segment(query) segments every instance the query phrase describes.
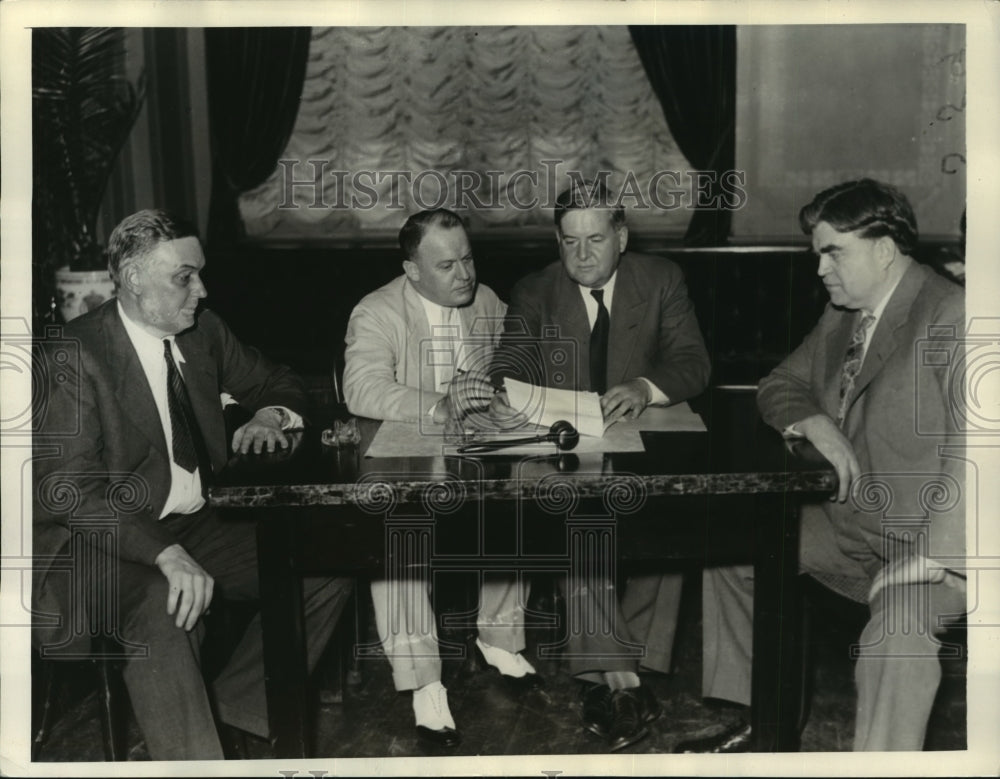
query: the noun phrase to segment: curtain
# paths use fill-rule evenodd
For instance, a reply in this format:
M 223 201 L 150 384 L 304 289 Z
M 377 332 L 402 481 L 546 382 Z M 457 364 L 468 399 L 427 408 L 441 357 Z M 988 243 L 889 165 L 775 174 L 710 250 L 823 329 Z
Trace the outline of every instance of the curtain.
M 463 213 L 476 230 L 552 226 L 552 201 L 574 170 L 588 180 L 606 170 L 610 189 L 623 189 L 630 175 L 642 195 L 660 170 L 676 171 L 681 182 L 690 166 L 674 141 L 626 27 L 588 26 L 314 28 L 299 116 L 280 165 L 264 184 L 240 196 L 240 210 L 248 235 L 264 238 L 349 237 L 395 233 L 410 212 L 440 204 Z M 682 234 L 691 215 L 665 178 L 659 182 L 659 195 L 671 208 L 638 207 L 637 198 L 625 199 L 629 225 Z M 440 188 L 448 189 L 442 203 L 434 201 Z
M 240 223 L 237 210 L 237 195 L 257 186 L 270 175 L 287 143 L 296 120 L 309 51 L 311 28 L 206 28 L 206 62 L 213 157 L 213 185 L 209 219 L 209 240 L 230 240 L 238 234 Z
M 695 169 L 714 172 L 717 178 L 735 168 L 736 44 L 736 27 L 730 26 L 632 26 L 630 33 L 649 80 L 661 104 L 664 116 L 679 147 Z M 695 210 L 685 237 L 685 244 L 696 246 L 724 244 L 729 232 L 732 212 L 723 205 Z M 725 198 L 717 183 L 712 188 L 712 197 L 707 202 L 721 203 Z

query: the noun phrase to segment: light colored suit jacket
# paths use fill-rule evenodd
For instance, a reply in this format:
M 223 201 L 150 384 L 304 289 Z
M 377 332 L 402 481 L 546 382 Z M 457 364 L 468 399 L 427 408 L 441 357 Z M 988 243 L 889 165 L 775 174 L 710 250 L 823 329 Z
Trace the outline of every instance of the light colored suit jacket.
M 435 386 L 434 365 L 430 358 L 431 332 L 420 296 L 404 274 L 363 298 L 352 312 L 347 329 L 343 385 L 348 410 L 355 415 L 382 420 L 416 421 L 423 418 L 444 395 Z M 478 284 L 473 302 L 459 309 L 465 349 L 465 367 L 488 371 L 507 307 L 488 286 Z
M 34 463 L 34 600 L 40 612 L 66 614 L 68 576 L 48 577 L 70 538 L 70 523 L 79 518 L 116 517 L 118 557 L 151 566 L 160 551 L 178 540 L 158 521 L 170 489 L 169 450 L 151 390 L 135 350 L 120 319 L 116 298 L 67 324 L 61 338 L 41 342 L 38 357 L 47 381 L 44 400 L 35 416 Z M 175 339 L 185 359 L 181 371 L 214 471 L 224 466 L 229 456 L 220 393 L 227 392 L 252 412 L 270 405 L 284 406 L 304 416 L 307 399 L 300 379 L 287 368 L 270 363 L 255 349 L 241 344 L 217 315 L 205 309 L 194 326 Z
M 828 501 L 803 507 L 803 529 L 814 521 L 829 521 L 840 551 L 872 576 L 889 560 L 912 553 L 921 527 L 927 530 L 928 547 L 918 550 L 934 558 L 964 554 L 964 461 L 960 458 L 964 439 L 960 425 L 961 383 L 954 382 L 959 346 L 964 335 L 964 290 L 915 261 L 903 276 L 878 321 L 851 396 L 843 430 L 853 445 L 863 475 L 851 498 L 843 504 Z M 828 305 L 820 320 L 798 348 L 759 384 L 758 403 L 765 421 L 780 431 L 810 415 L 825 414 L 836 420 L 842 364 L 852 334 L 862 314 Z M 857 565 L 844 566 L 846 570 L 857 571 Z
M 708 385 L 710 362 L 680 267 L 670 260 L 631 252 L 624 255 L 618 267 L 611 310 L 607 366 L 608 388 L 640 376 L 652 381 L 674 403 L 696 396 Z M 496 379 L 509 376 L 538 385 L 575 390 L 590 390 L 589 351 L 591 328 L 578 285 L 567 275 L 560 261 L 523 278 L 513 289 L 501 344 L 495 359 L 493 374 Z

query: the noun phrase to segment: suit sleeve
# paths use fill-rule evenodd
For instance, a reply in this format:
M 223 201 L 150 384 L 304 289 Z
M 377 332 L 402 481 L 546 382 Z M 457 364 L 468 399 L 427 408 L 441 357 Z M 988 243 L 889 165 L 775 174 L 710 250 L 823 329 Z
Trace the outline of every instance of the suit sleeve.
M 346 402 L 350 412 L 355 415 L 382 420 L 417 421 L 423 418 L 444 395 L 408 386 L 397 381 L 398 347 L 393 341 L 390 325 L 379 317 L 371 306 L 362 301 L 355 308 L 350 318 L 345 339 L 346 343 L 343 383 Z
M 660 291 L 658 340 L 651 370 L 643 376 L 654 383 L 667 397 L 670 403 L 677 403 L 697 395 L 707 387 L 710 373 L 710 362 L 694 310 L 681 271 L 677 268 Z
M 818 351 L 823 339 L 833 325 L 834 309 L 828 305 L 818 324 L 795 350 L 770 373 L 760 381 L 757 396 L 757 403 L 763 419 L 768 425 L 780 431 L 808 417 L 825 413 L 813 388 L 811 378 L 819 356 Z
M 60 356 L 61 344 L 43 344 L 39 349 L 39 359 L 43 360 L 47 377 L 46 394 L 35 417 L 33 518 L 36 554 L 52 553 L 60 549 L 70 535 L 70 520 L 77 518 L 117 517 L 118 558 L 151 565 L 160 551 L 178 540 L 158 520 L 150 503 L 150 486 L 145 477 L 146 470 L 116 465 L 107 447 L 105 411 L 98 402 L 98 392 L 110 392 L 107 387 L 97 388 L 97 376 L 87 369 L 93 358 L 81 350 L 79 365 L 73 360 L 66 361 Z
M 268 406 L 283 406 L 302 416 L 306 415 L 307 397 L 302 379 L 289 368 L 272 362 L 262 355 L 260 351 L 239 341 L 221 319 L 209 310 L 201 314 L 201 321 L 211 335 L 219 364 L 221 391 L 231 394 L 238 403 L 253 412 Z
M 511 294 L 511 301 L 503 318 L 503 326 L 498 346 L 491 365 L 491 379 L 496 386 L 501 386 L 503 379 L 508 377 L 525 382 L 539 383 L 537 377 L 544 376 L 540 359 L 540 352 L 533 344 L 541 335 L 541 312 L 536 293 L 532 293 L 531 282 L 527 279 L 516 284 Z

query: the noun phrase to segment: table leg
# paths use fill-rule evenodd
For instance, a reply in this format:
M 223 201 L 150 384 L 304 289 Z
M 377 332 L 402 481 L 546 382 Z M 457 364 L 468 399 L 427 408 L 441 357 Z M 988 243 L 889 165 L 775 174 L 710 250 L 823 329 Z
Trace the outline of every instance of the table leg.
M 264 668 L 270 732 L 275 741 L 275 758 L 305 758 L 309 756 L 308 735 L 307 664 L 302 583 L 300 574 L 293 569 L 291 549 L 295 522 L 280 510 L 258 524 L 258 557 Z
M 755 501 L 754 594 L 754 619 L 751 720 L 753 737 L 752 749 L 756 752 L 774 752 L 797 751 L 799 746 L 798 721 L 802 680 L 801 674 L 802 648 L 800 601 L 798 587 L 798 501 L 792 495 L 760 495 Z

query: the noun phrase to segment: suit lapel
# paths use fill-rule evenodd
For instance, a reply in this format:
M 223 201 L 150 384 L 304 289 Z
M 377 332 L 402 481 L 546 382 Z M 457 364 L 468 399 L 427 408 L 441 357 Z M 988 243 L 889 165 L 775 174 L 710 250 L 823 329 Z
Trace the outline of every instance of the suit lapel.
M 570 340 L 576 344 L 577 360 L 577 383 L 571 388 L 579 390 L 589 389 L 589 349 L 591 329 L 579 287 L 566 273 L 560 263 L 551 303 L 547 308 L 552 318 L 552 323 L 559 327 L 558 338 L 562 340 Z
M 410 364 L 405 371 L 407 375 L 405 383 L 412 386 L 437 389 L 435 379 L 434 368 L 429 359 L 429 351 L 431 347 L 431 334 L 425 309 L 418 294 L 406 278 L 403 283 L 403 294 L 406 342 L 406 350 Z M 419 382 L 415 385 L 408 380 L 412 370 L 419 375 Z
M 108 364 L 120 364 L 122 368 L 118 371 L 115 392 L 121 411 L 131 419 L 135 427 L 169 460 L 169 452 L 153 396 L 147 379 L 134 347 L 120 319 L 116 302 L 108 307 L 104 323 L 105 347 L 109 356 Z
M 612 305 L 609 339 L 608 370 L 608 387 L 618 385 L 627 378 L 627 371 L 637 340 L 640 325 L 646 312 L 648 300 L 636 277 L 632 264 L 625 258 L 618 269 Z
M 904 275 L 886 306 L 878 322 L 859 374 L 855 383 L 855 394 L 851 400 L 852 404 L 867 387 L 899 345 L 898 338 L 899 330 L 907 323 L 911 306 L 925 279 L 920 267 L 914 262 Z
M 206 351 L 203 339 L 194 337 L 195 329 L 178 337 L 179 346 L 184 358 L 184 363 L 181 369 L 195 416 L 215 468 L 221 468 L 227 460 L 227 443 L 225 439 L 224 419 L 221 410 L 219 379 L 212 356 Z

